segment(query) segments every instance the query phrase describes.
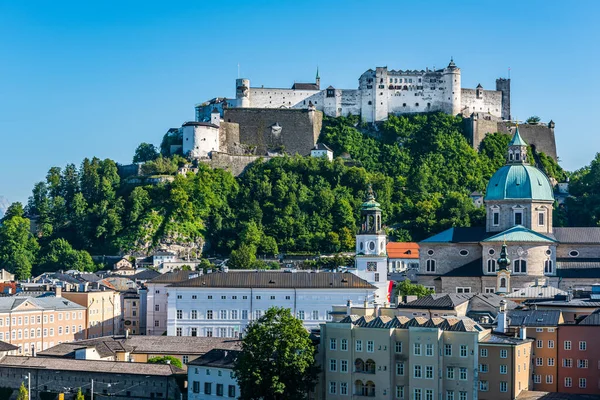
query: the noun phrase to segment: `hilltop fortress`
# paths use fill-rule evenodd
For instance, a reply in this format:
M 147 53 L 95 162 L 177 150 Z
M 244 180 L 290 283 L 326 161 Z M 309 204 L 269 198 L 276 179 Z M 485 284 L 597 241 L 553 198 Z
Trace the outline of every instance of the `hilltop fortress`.
M 511 79 L 497 78 L 495 90 L 485 90 L 480 83 L 475 89 L 461 88 L 461 69 L 451 60 L 447 67 L 440 69 L 410 70 L 390 70 L 386 67 L 371 68 L 359 76 L 357 89 L 341 89 L 330 86 L 322 90 L 318 69 L 314 83 L 294 83 L 291 88 L 251 87 L 249 79 L 241 78 L 236 80 L 235 98 L 214 98 L 195 107 L 195 123 L 186 123 L 191 135 L 184 135 L 183 152 L 193 158 L 211 158 L 210 152 L 233 154 L 230 149 L 241 144 L 247 155 L 250 148 L 253 155 L 263 155 L 275 152 L 307 155 L 314 146 L 319 136 L 323 115 L 331 117 L 359 115 L 364 123 L 377 123 L 386 120 L 390 114 L 398 115 L 437 112 L 463 116 L 465 135 L 476 150 L 486 134 L 497 132 L 513 134 L 515 125 L 511 120 L 510 97 Z M 520 133 L 536 151 L 557 158 L 554 134 L 554 121 L 546 124 L 521 125 Z M 191 124 L 207 124 L 194 126 L 195 133 L 191 133 Z M 212 132 L 204 136 L 200 130 Z
M 236 79 L 236 98 L 226 101 L 225 107 L 246 108 L 307 108 L 310 103 L 318 110 L 331 117 L 354 115 L 360 115 L 363 121 L 369 123 L 387 120 L 389 114 L 404 114 L 434 112 L 442 112 L 454 115 L 460 114 L 469 115 L 474 112 L 483 112 L 505 120 L 510 119 L 510 80 L 501 78 L 496 80 L 496 90 L 484 90 L 480 84 L 474 89 L 461 88 L 461 72 L 452 59 L 446 68 L 434 70 L 390 70 L 386 67 L 378 67 L 374 70 L 370 68 L 360 76 L 358 89 L 341 89 L 330 86 L 322 91 L 318 71 L 314 83 L 294 83 L 291 89 L 256 87 L 250 87 L 250 79 Z M 218 98 L 196 107 L 196 119 L 207 118 L 215 105 L 223 106 L 223 98 Z

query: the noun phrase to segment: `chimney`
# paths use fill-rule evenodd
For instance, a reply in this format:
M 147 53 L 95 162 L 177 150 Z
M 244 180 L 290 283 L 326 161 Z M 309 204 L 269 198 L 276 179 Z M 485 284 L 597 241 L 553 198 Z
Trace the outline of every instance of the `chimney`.
M 37 353 L 36 355 L 36 349 L 35 344 L 32 344 L 31 347 L 31 353 L 33 357 L 36 357 Z
M 129 329 L 126 329 L 125 332 L 125 338 L 128 339 L 129 337 Z
M 56 286 L 55 291 L 55 297 L 59 298 L 62 297 L 62 287 L 58 286 Z
M 368 308 L 368 301 L 365 299 L 363 303 L 363 306 L 365 309 Z
M 374 315 L 375 317 L 379 317 L 380 315 L 380 305 L 379 303 L 375 303 L 374 306 L 374 312 L 375 310 Z
M 500 333 L 506 333 L 507 329 L 507 324 L 506 305 L 507 303 L 503 298 L 500 302 L 500 306 L 499 311 L 497 317 L 497 325 L 495 331 L 495 332 Z
M 525 326 L 521 326 L 519 331 L 519 335 L 521 340 L 525 340 L 526 338 L 526 328 Z
M 352 309 L 352 300 L 348 300 L 347 303 L 347 308 L 346 313 L 347 315 L 351 315 Z
M 573 300 L 573 292 L 572 288 L 569 288 L 567 294 L 567 301 L 569 302 Z

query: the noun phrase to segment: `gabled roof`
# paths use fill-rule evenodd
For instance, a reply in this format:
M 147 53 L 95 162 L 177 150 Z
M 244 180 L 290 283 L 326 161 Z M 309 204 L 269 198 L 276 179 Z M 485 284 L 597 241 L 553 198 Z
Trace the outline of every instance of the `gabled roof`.
M 597 309 L 592 313 L 584 318 L 578 325 L 587 325 L 600 326 L 600 309 Z
M 408 329 L 411 327 L 416 327 L 437 328 L 444 331 L 473 332 L 480 332 L 484 330 L 481 326 L 471 319 L 466 317 L 435 317 L 430 319 L 422 317 L 409 318 L 402 316 L 391 317 L 387 316 L 374 317 L 370 316 L 364 317 L 358 317 L 355 315 L 350 315 L 336 323 L 350 323 L 357 326 L 365 328 L 394 329 Z
M 488 238 L 483 240 L 483 242 L 534 242 L 555 243 L 556 240 L 537 232 L 520 225 L 517 225 L 507 230 L 494 235 Z
M 205 366 L 221 368 L 227 368 L 231 369 L 234 365 L 237 358 L 240 355 L 241 351 L 234 350 L 218 349 L 213 349 L 188 363 L 187 365 L 200 366 Z
M 553 233 L 559 243 L 590 244 L 600 244 L 600 227 L 553 227 Z
M 541 327 L 558 326 L 560 320 L 561 312 L 560 310 L 508 310 L 507 313 L 508 322 L 509 326 Z
M 452 293 L 448 294 L 432 294 L 419 298 L 416 300 L 406 303 L 401 303 L 396 307 L 400 309 L 404 308 L 413 309 L 413 308 L 420 309 L 446 309 L 451 310 L 460 305 L 469 301 L 474 294 L 463 294 Z
M 490 235 L 485 231 L 485 227 L 453 227 L 424 240 L 420 243 L 478 243 Z
M 235 288 L 293 288 L 348 289 L 374 289 L 375 287 L 366 281 L 351 273 L 323 272 L 314 273 L 310 272 L 294 272 L 244 271 L 235 271 L 231 272 L 220 272 L 203 275 L 197 278 L 172 284 L 171 287 Z
M 321 150 L 332 151 L 328 146 L 322 143 L 317 143 L 312 150 Z
M 313 90 L 317 91 L 320 90 L 318 85 L 315 83 L 294 83 L 292 87 L 293 90 Z
M 535 286 L 531 287 L 523 288 L 514 291 L 510 293 L 506 294 L 505 298 L 526 299 L 524 298 L 530 299 L 545 298 L 547 299 L 554 298 L 555 295 L 566 295 L 567 292 L 552 286 Z
M 61 359 L 46 357 L 7 356 L 0 361 L 0 367 L 19 368 L 25 368 L 64 371 L 81 371 L 102 373 L 109 374 L 129 374 L 159 376 L 170 376 L 176 374 L 183 374 L 184 371 L 172 365 L 139 363 L 116 362 L 93 360 L 70 360 L 67 362 Z
M 418 259 L 419 257 L 419 244 L 414 242 L 389 242 L 386 247 L 388 256 L 391 259 L 395 258 Z

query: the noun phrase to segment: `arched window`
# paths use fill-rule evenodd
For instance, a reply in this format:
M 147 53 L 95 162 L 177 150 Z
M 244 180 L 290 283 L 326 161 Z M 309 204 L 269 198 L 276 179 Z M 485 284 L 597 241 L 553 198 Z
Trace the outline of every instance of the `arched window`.
M 364 372 L 365 370 L 365 365 L 363 360 L 359 358 L 355 360 L 355 372 Z
M 359 396 L 363 396 L 365 395 L 364 393 L 366 388 L 363 382 L 359 380 L 355 381 L 355 394 Z
M 524 260 L 515 260 L 514 263 L 514 272 L 517 273 L 525 273 L 527 272 L 526 261 Z
M 547 274 L 553 274 L 553 264 L 552 260 L 549 259 L 545 261 L 544 266 L 544 273 Z
M 436 261 L 432 259 L 430 259 L 426 261 L 426 271 L 429 272 L 435 272 L 436 266 Z
M 373 360 L 369 359 L 368 359 L 365 364 L 365 372 L 374 374 L 376 370 L 376 364 Z
M 365 393 L 362 395 L 370 397 L 375 397 L 375 386 L 374 382 L 370 381 L 368 381 L 365 385 Z
M 520 152 L 516 152 L 515 155 L 515 160 L 518 161 L 520 160 Z
M 496 260 L 492 259 L 489 259 L 487 263 L 487 271 L 488 273 L 492 273 L 496 272 Z
M 506 278 L 501 278 L 500 281 L 500 287 L 502 288 L 506 288 Z

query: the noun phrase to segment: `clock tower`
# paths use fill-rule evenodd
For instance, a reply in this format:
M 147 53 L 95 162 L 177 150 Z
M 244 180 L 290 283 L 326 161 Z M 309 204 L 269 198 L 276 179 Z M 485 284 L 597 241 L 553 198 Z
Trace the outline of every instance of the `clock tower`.
M 373 285 L 377 287 L 375 302 L 381 304 L 389 301 L 389 283 L 387 277 L 387 257 L 386 246 L 387 238 L 385 232 L 382 227 L 380 204 L 376 202 L 374 194 L 371 185 L 369 184 L 366 201 L 361 205 L 361 217 L 362 221 L 360 230 L 356 238 L 356 245 L 355 274 Z

